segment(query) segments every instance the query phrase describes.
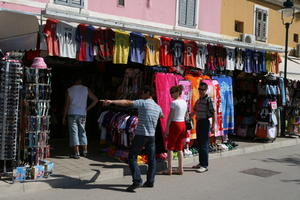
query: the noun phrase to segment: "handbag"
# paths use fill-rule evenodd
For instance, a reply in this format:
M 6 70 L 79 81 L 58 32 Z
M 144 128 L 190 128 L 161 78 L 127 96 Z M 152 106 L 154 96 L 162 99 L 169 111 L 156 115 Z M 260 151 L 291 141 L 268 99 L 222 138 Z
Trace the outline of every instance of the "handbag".
M 188 111 L 185 116 L 185 120 L 186 130 L 192 130 L 194 128 L 193 119 L 191 118 L 190 117 L 188 113 Z
M 189 118 L 185 119 L 186 130 L 192 130 L 194 126 L 193 123 L 193 119 Z

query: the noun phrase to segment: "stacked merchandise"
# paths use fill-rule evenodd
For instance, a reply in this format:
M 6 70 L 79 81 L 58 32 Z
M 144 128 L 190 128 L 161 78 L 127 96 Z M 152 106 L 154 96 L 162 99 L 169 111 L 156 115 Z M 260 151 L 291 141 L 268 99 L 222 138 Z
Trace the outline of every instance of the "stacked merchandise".
M 235 91 L 234 103 L 235 107 L 236 115 L 235 119 L 236 127 L 235 135 L 245 138 L 254 138 L 255 134 L 256 118 L 257 108 L 256 104 L 257 100 L 257 80 L 254 78 L 243 74 L 239 76 L 238 76 L 234 83 L 235 83 Z
M 277 126 L 279 126 L 280 120 L 279 121 L 277 116 L 278 108 L 278 101 L 280 98 L 281 94 L 279 84 L 279 82 L 277 78 L 271 75 L 267 75 L 264 79 L 260 80 L 258 84 L 258 94 L 260 98 L 258 100 L 257 105 L 259 108 L 258 117 L 258 121 L 256 125 L 255 136 L 255 138 L 273 141 L 276 139 L 277 133 L 278 131 Z
M 1 163 L 0 170 L 0 174 L 5 174 L 12 172 L 12 167 L 13 162 L 17 160 L 18 142 L 18 134 L 17 136 L 18 128 L 19 106 L 19 92 L 21 87 L 22 79 L 22 66 L 20 61 L 23 54 L 17 53 L 8 53 L 5 57 L 1 59 L 0 64 L 0 103 L 1 107 L 0 114 L 0 159 Z
M 22 114 L 23 119 L 22 128 L 23 132 L 22 136 L 22 145 L 24 152 L 23 156 L 25 161 L 31 165 L 37 165 L 42 160 L 50 156 L 50 147 L 48 144 L 49 131 L 50 119 L 49 113 L 50 103 L 51 85 L 50 84 L 51 70 L 47 68 L 41 68 L 25 67 L 25 85 Z
M 300 81 L 292 81 L 288 84 L 289 86 L 289 97 L 290 95 L 289 103 L 287 107 L 287 116 L 289 116 L 285 119 L 288 119 L 287 132 L 285 132 L 289 135 L 296 135 L 300 136 Z

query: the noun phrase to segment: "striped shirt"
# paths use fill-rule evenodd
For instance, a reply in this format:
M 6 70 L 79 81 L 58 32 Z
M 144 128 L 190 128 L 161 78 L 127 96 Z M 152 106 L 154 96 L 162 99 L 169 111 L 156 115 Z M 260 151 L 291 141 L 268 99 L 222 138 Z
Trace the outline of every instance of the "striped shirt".
M 194 111 L 196 114 L 197 121 L 198 120 L 207 119 L 213 116 L 214 112 L 215 112 L 213 104 L 212 99 L 206 95 L 205 97 L 201 98 L 199 98 L 196 102 L 194 106 Z
M 157 105 L 153 99 L 148 99 L 144 100 L 138 100 L 134 101 L 133 106 L 133 107 L 138 109 L 138 123 L 135 135 L 150 136 L 155 136 L 155 132 L 157 124 L 159 118 L 162 114 L 162 111 L 159 105 Z

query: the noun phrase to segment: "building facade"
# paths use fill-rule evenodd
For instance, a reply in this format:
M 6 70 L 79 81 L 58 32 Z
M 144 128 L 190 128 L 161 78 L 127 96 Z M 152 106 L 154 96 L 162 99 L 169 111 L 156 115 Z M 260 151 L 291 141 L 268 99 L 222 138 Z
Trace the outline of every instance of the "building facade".
M 0 12 L 18 12 L 22 14 L 34 15 L 39 19 L 39 23 L 43 23 L 46 18 L 50 17 L 62 20 L 78 23 L 89 23 L 93 25 L 97 25 L 108 26 L 114 28 L 120 28 L 147 33 L 163 34 L 173 33 L 169 36 L 176 36 L 187 39 L 196 39 L 218 43 L 219 40 L 225 40 L 224 45 L 233 43 L 241 46 L 241 43 L 236 42 L 238 38 L 248 35 L 252 43 L 263 48 L 266 46 L 278 47 L 282 49 L 284 46 L 285 30 L 282 24 L 280 11 L 283 0 L 278 0 L 272 1 L 266 0 L 262 1 L 248 0 L 166 0 L 162 1 L 156 0 L 0 0 Z M 296 48 L 298 43 L 300 30 L 298 13 L 290 29 L 289 40 L 289 48 Z M 7 38 L 7 33 L 0 33 L 0 38 Z M 295 3 L 295 7 L 300 9 L 300 4 L 298 0 Z M 1 24 L 7 24 L 6 20 L 0 20 Z M 192 37 L 185 37 L 187 33 Z M 241 41 L 243 44 L 248 42 Z M 11 27 L 15 23 L 11 23 Z

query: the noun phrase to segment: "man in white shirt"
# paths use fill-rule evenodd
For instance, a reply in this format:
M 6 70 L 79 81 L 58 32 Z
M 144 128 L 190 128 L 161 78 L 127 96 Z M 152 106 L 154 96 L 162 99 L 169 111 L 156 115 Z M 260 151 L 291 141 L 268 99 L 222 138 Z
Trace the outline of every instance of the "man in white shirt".
M 86 118 L 87 111 L 88 111 L 96 105 L 98 101 L 97 97 L 90 91 L 90 89 L 83 85 L 81 79 L 77 78 L 72 86 L 67 90 L 66 99 L 63 118 L 63 124 L 67 123 L 66 122 L 66 118 L 68 115 L 68 121 L 69 135 L 70 145 L 74 150 L 74 154 L 69 156 L 76 159 L 80 158 L 79 150 L 79 146 L 82 146 L 83 152 L 83 156 L 86 157 L 87 155 L 87 140 L 85 128 Z M 88 96 L 92 100 L 91 104 L 87 106 Z

